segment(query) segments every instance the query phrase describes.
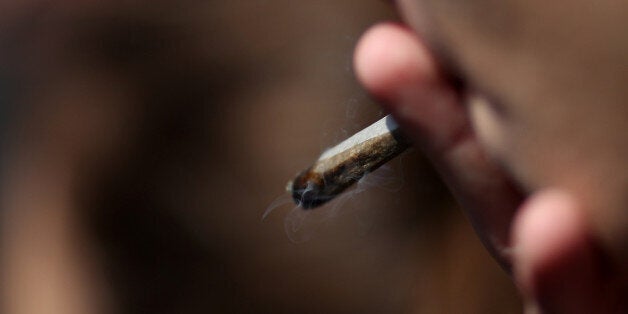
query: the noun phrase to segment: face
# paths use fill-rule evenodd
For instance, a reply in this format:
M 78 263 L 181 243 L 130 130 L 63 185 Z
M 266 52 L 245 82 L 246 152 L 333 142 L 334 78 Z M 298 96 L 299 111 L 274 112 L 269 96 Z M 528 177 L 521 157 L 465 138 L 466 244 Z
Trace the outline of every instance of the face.
M 625 133 L 625 124 L 628 120 L 628 108 L 625 104 L 628 92 L 624 85 L 628 80 L 628 42 L 623 31 L 628 27 L 628 2 L 571 0 L 567 2 L 532 0 L 485 0 L 463 1 L 441 0 L 401 0 L 396 4 L 405 21 L 426 40 L 437 58 L 452 75 L 461 78 L 468 93 L 483 96 L 469 103 L 469 111 L 477 132 L 490 154 L 505 166 L 524 189 L 531 191 L 550 186 L 566 187 L 581 197 L 591 211 L 595 226 L 603 238 L 627 238 L 623 227 L 628 221 L 627 206 L 628 174 L 625 170 L 625 162 L 628 158 L 628 143 Z

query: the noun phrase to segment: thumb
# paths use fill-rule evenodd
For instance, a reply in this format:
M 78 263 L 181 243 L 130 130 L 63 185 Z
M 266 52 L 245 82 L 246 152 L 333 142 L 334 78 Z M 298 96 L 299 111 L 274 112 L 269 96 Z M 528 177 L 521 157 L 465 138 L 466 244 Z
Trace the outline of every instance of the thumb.
M 521 208 L 514 221 L 512 238 L 513 242 L 513 275 L 526 300 L 526 313 L 613 313 L 618 310 L 612 303 L 613 297 L 610 295 L 608 269 L 602 261 L 600 251 L 593 241 L 585 212 L 576 199 L 566 192 L 557 190 L 544 190 L 533 195 Z

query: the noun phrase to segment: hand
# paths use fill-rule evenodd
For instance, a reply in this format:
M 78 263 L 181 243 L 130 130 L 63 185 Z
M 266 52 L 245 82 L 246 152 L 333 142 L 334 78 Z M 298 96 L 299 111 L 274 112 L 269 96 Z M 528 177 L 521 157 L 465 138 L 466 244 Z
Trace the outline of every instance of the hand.
M 593 237 L 580 201 L 568 191 L 557 188 L 546 188 L 526 193 L 519 188 L 506 169 L 487 154 L 485 136 L 479 136 L 475 130 L 489 130 L 491 122 L 483 113 L 485 102 L 472 100 L 468 92 L 460 88 L 445 76 L 420 38 L 413 32 L 403 26 L 392 24 L 382 24 L 374 27 L 365 34 L 356 49 L 355 66 L 358 78 L 371 94 L 380 100 L 415 142 L 424 150 L 461 204 L 486 247 L 513 277 L 525 298 L 527 311 L 545 311 L 561 313 L 602 313 L 618 311 L 620 296 L 618 286 L 609 275 L 605 256 Z

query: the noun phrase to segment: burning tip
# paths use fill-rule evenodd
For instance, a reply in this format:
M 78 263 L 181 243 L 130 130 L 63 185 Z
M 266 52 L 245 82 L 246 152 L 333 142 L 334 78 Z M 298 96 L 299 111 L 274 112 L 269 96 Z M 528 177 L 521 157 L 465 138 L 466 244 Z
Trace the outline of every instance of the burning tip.
M 300 207 L 304 209 L 310 209 L 315 208 L 323 204 L 333 198 L 325 194 L 324 182 L 317 177 L 312 171 L 308 169 L 296 177 L 296 179 L 288 183 L 288 190 L 291 194 L 294 202 Z

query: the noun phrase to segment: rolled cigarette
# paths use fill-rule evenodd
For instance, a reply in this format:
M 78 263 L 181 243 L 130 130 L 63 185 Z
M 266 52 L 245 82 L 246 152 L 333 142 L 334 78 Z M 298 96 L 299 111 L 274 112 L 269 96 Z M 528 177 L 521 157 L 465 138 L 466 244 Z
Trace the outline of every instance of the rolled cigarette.
M 404 151 L 410 145 L 401 134 L 397 124 L 389 115 L 378 121 L 337 145 L 325 151 L 312 166 L 302 172 L 292 181 L 288 183 L 287 189 L 292 195 L 294 202 L 299 206 L 305 209 L 315 208 L 331 200 L 367 174 L 375 170 Z

